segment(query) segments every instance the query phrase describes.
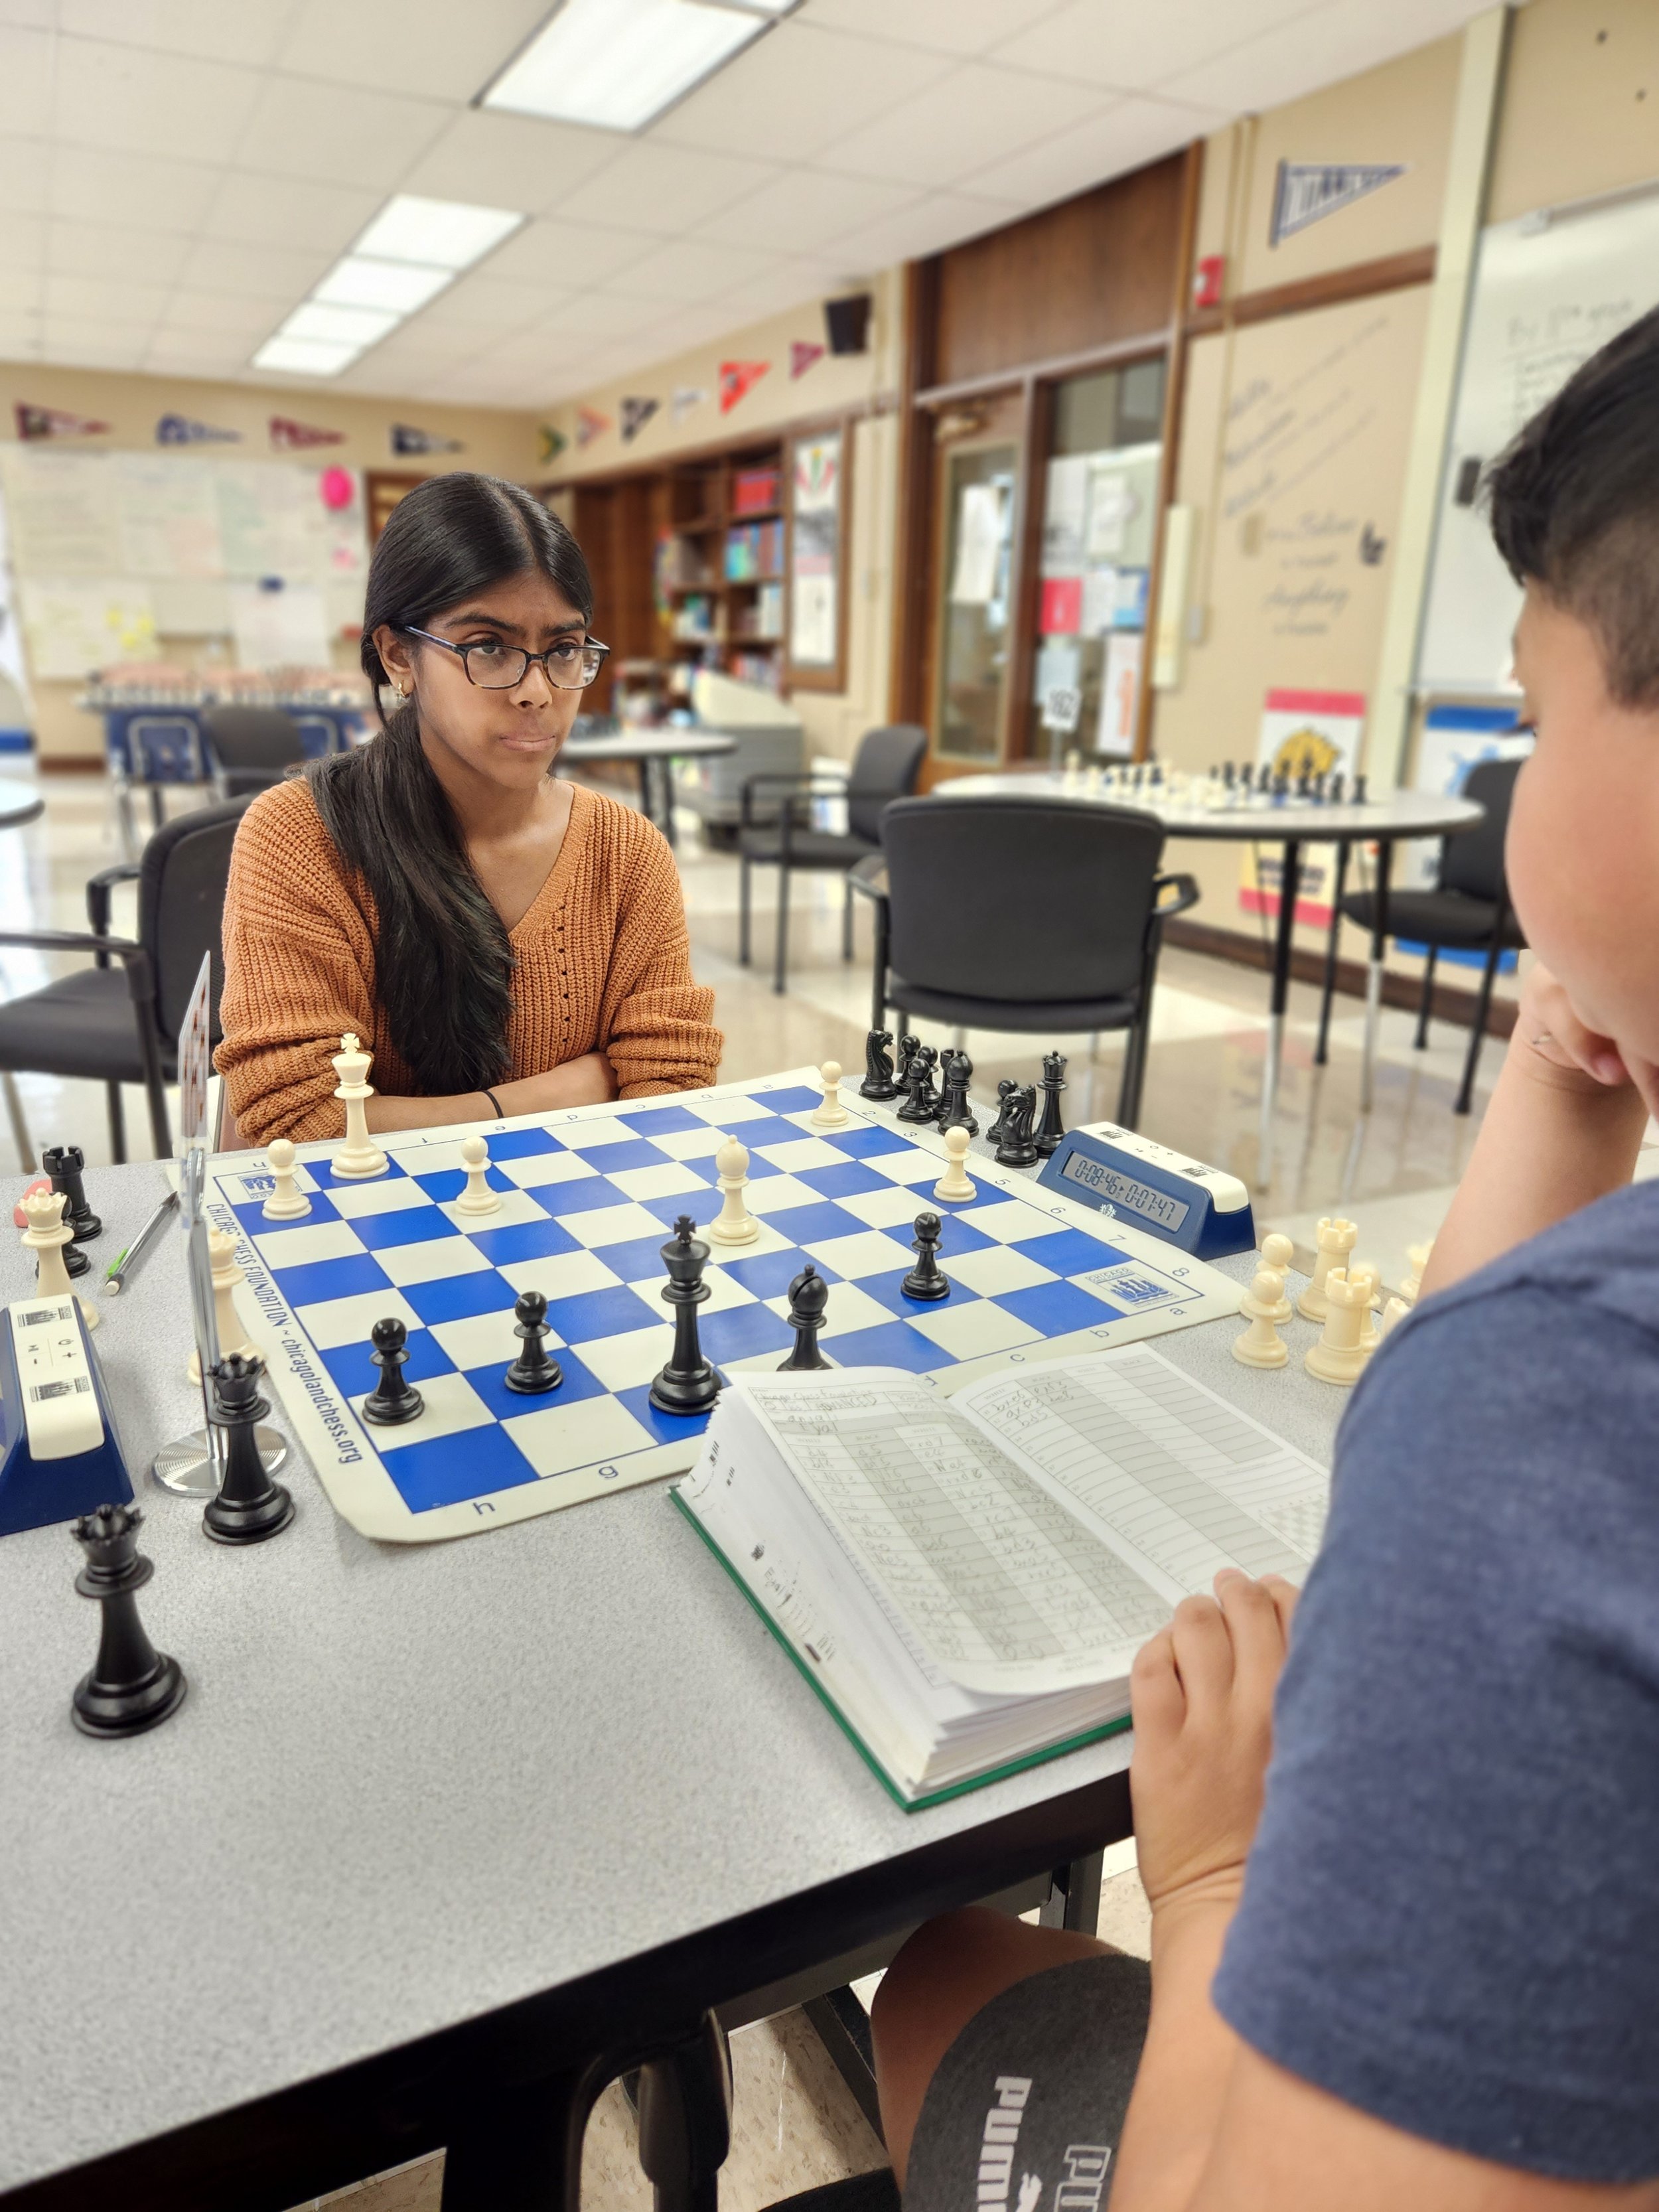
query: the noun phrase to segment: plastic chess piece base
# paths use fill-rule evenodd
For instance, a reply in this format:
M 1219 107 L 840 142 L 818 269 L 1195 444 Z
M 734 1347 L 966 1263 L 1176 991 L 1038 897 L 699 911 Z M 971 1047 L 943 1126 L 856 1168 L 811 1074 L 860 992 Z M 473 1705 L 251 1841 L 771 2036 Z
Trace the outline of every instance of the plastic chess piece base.
M 175 1711 L 187 1693 L 188 1681 L 176 1659 L 157 1653 L 155 1674 L 146 1681 L 118 1688 L 98 1683 L 94 1668 L 81 1679 L 72 1695 L 70 1718 L 77 1729 L 92 1737 L 116 1737 L 137 1734 L 155 1727 Z
M 1322 1324 L 1328 1314 L 1328 1303 L 1322 1290 L 1316 1291 L 1310 1283 L 1298 1296 L 1295 1302 L 1295 1312 L 1307 1321 Z
M 424 1411 L 423 1398 L 416 1387 L 410 1383 L 398 1398 L 377 1405 L 374 1394 L 371 1393 L 364 1401 L 362 1410 L 364 1419 L 375 1425 L 401 1425 L 419 1417 Z
M 208 1431 L 200 1429 L 162 1448 L 151 1466 L 152 1480 L 170 1494 L 203 1502 L 216 1496 L 221 1486 L 222 1464 L 216 1460 Z M 289 1453 L 288 1441 L 275 1429 L 261 1424 L 254 1432 L 265 1474 L 272 1476 L 283 1466 Z
M 725 1227 L 718 1217 L 701 1231 L 702 1235 L 711 1243 L 729 1246 L 744 1245 L 756 1240 L 760 1233 L 760 1221 L 751 1215 L 746 1215 L 738 1224 Z
M 692 1416 L 710 1410 L 726 1381 L 720 1370 L 708 1364 L 704 1374 L 680 1377 L 660 1372 L 651 1384 L 648 1395 L 650 1403 L 662 1412 L 678 1416 Z
M 903 1277 L 900 1287 L 905 1297 L 925 1302 L 935 1302 L 948 1297 L 951 1287 L 947 1278 L 936 1270 L 929 1276 L 922 1276 L 918 1270 L 913 1269 Z
M 77 1279 L 88 1272 L 92 1264 L 90 1255 L 79 1249 L 78 1245 L 72 1242 L 63 1248 L 64 1264 L 68 1275 L 73 1279 Z
M 545 1367 L 521 1372 L 520 1363 L 516 1361 L 507 1369 L 502 1379 L 504 1387 L 520 1395 L 543 1395 L 559 1388 L 563 1380 L 562 1370 L 555 1358 L 547 1354 Z
M 1274 1338 L 1270 1347 L 1267 1343 L 1257 1341 L 1253 1330 L 1247 1329 L 1235 1341 L 1231 1348 L 1234 1359 L 1244 1365 L 1262 1370 L 1278 1369 L 1286 1365 L 1289 1357 L 1288 1347 L 1281 1339 Z
M 293 1520 L 295 1510 L 292 1496 L 283 1486 L 268 1480 L 264 1494 L 247 1502 L 228 1500 L 220 1494 L 209 1501 L 204 1510 L 203 1529 L 211 1540 L 229 1546 L 264 1541 L 283 1530 Z
M 1350 1387 L 1364 1370 L 1366 1355 L 1358 1346 L 1350 1350 L 1332 1350 L 1321 1341 L 1309 1347 L 1304 1356 L 1304 1370 L 1316 1379 L 1340 1387 Z

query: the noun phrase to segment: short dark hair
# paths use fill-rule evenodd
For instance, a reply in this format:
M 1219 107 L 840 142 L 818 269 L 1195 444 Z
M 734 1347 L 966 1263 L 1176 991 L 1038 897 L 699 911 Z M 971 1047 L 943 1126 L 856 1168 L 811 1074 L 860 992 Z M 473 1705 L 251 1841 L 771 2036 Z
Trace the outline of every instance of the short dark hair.
M 1599 641 L 1609 694 L 1626 707 L 1659 707 L 1659 308 L 1626 327 L 1580 367 L 1556 395 L 1528 422 L 1489 471 L 1485 487 L 1494 539 L 1516 581 L 1534 580 L 1553 602 L 1587 624 Z

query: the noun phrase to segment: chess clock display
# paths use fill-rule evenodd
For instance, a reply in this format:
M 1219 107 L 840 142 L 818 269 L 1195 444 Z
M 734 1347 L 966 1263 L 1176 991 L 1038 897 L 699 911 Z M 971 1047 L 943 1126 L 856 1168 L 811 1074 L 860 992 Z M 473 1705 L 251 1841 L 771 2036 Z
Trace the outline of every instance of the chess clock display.
M 1238 1179 L 1109 1122 L 1081 1126 L 1066 1134 L 1036 1178 L 1041 1184 L 1125 1220 L 1202 1260 L 1254 1250 L 1257 1240 L 1247 1188 Z

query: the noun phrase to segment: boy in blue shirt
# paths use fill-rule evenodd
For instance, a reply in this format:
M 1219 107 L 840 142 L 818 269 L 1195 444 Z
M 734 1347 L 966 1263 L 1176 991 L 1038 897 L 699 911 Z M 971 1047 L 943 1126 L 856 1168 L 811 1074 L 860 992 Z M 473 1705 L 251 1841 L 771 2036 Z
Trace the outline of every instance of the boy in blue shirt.
M 1659 1110 L 1659 312 L 1615 337 L 1526 428 L 1492 473 L 1492 527 L 1525 594 L 1515 659 L 1537 742 L 1517 783 L 1506 849 L 1510 892 L 1534 952 L 1504 1066 L 1419 1301 L 1358 1385 L 1337 1439 L 1331 1520 L 1285 1656 L 1293 1600 L 1285 1587 L 1224 1577 L 1214 1601 L 1188 1600 L 1136 1662 L 1133 1783 L 1141 1873 L 1153 1911 L 1150 2011 L 1137 2078 L 1122 2056 L 1146 2014 L 1143 1969 L 1085 1940 L 963 1913 L 919 1931 L 883 1984 L 874 2022 L 884 2113 L 908 2211 L 1089 2212 L 1109 2194 L 1113 2212 L 1614 2212 L 1659 2207 L 1659 1182 L 1630 1181 L 1648 1113 Z

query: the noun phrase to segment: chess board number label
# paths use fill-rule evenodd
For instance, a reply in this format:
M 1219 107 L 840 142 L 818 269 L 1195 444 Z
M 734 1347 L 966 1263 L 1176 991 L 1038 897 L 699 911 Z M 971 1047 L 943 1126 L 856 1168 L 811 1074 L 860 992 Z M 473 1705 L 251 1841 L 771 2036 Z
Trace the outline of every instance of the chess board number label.
M 1184 1299 L 1190 1293 L 1173 1279 L 1139 1262 L 1127 1261 L 1075 1278 L 1078 1286 L 1122 1312 L 1139 1312 Z
M 617 1479 L 620 1470 L 613 1465 L 602 1465 L 597 1470 L 599 1478 L 605 1480 L 614 1480 Z
M 471 1501 L 475 1514 L 481 1516 L 495 1514 L 496 1509 L 493 1501 L 488 1498 L 476 1498 Z

